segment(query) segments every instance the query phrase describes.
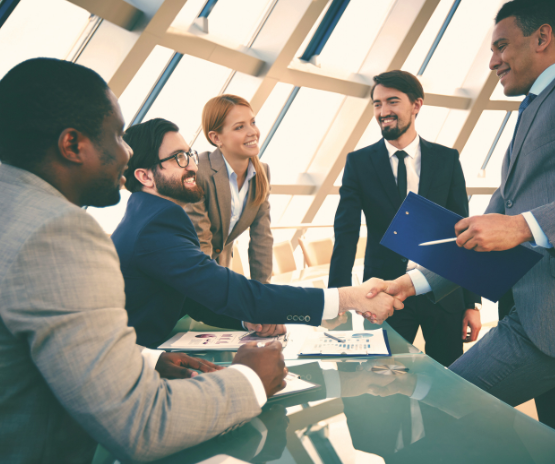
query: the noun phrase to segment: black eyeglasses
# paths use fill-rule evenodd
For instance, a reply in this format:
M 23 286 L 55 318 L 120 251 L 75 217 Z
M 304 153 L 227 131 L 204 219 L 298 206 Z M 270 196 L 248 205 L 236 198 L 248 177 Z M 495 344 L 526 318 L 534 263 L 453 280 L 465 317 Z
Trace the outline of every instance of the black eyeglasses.
M 187 152 L 181 151 L 171 156 L 161 160 L 154 164 L 161 164 L 164 162 L 175 158 L 178 165 L 182 168 L 186 168 L 189 164 L 189 160 L 192 159 L 197 166 L 199 162 L 198 151 L 191 149 Z

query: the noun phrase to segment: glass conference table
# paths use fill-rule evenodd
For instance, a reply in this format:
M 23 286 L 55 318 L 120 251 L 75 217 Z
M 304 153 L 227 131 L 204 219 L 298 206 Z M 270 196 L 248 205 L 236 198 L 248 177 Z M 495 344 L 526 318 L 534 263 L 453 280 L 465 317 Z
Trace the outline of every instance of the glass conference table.
M 284 464 L 381 463 L 432 464 L 555 463 L 555 431 L 505 404 L 454 374 L 405 341 L 385 323 L 393 355 L 389 357 L 342 358 L 328 359 L 290 359 L 286 362 L 290 371 L 299 374 L 301 378 L 319 385 L 316 389 L 267 402 L 259 416 L 235 430 L 156 462 L 178 464 L 195 463 L 222 454 L 253 463 L 267 462 Z M 118 461 L 100 446 L 93 464 L 112 464 Z M 231 362 L 232 353 L 223 353 L 219 363 Z M 340 325 L 339 330 L 348 328 Z

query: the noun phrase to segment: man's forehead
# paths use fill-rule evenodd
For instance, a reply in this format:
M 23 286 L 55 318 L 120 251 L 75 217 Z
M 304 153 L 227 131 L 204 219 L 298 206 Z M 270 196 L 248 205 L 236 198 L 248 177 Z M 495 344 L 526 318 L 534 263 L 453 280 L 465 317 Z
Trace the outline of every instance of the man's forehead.
M 492 37 L 492 45 L 497 45 L 499 41 L 514 38 L 520 35 L 521 36 L 523 35 L 521 30 L 516 21 L 516 17 L 512 16 L 502 20 L 494 26 Z
M 373 98 L 374 101 L 382 99 L 399 98 L 403 96 L 408 96 L 402 91 L 394 88 L 388 87 L 383 86 L 382 84 L 378 84 L 374 89 L 374 93 Z
M 164 136 L 159 152 L 159 156 L 162 158 L 168 156 L 174 152 L 181 151 L 188 151 L 190 147 L 185 140 L 181 133 L 173 131 L 168 131 Z

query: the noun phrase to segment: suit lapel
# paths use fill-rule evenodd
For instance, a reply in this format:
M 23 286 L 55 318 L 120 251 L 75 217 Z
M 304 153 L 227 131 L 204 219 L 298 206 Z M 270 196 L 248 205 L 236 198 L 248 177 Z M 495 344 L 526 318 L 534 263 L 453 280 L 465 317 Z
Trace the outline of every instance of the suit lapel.
M 507 184 L 507 181 L 513 170 L 517 160 L 521 153 L 523 144 L 534 121 L 540 107 L 547 97 L 553 90 L 555 87 L 555 81 L 553 81 L 528 107 L 523 114 L 517 132 L 514 145 L 513 150 L 510 156 L 510 160 L 506 178 L 505 177 L 504 188 Z
M 420 137 L 421 160 L 421 164 L 419 184 L 418 194 L 427 198 L 427 195 L 434 180 L 438 178 L 438 168 L 441 164 L 438 159 L 438 155 L 433 150 L 430 144 Z
M 249 190 L 248 195 L 247 202 L 243 211 L 238 221 L 227 239 L 226 243 L 230 242 L 236 239 L 238 235 L 248 228 L 253 221 L 259 208 L 254 207 L 253 204 L 255 198 L 256 192 L 256 183 L 255 185 L 256 174 L 249 182 Z
M 228 236 L 231 216 L 231 194 L 227 169 L 222 154 L 218 148 L 209 155 L 210 164 L 213 172 L 212 176 L 214 184 L 216 190 L 216 194 L 222 227 L 223 244 L 225 244 Z
M 375 168 L 383 188 L 396 211 L 401 204 L 401 200 L 393 172 L 391 166 L 388 152 L 383 139 L 378 143 L 378 147 L 371 153 L 370 157 Z

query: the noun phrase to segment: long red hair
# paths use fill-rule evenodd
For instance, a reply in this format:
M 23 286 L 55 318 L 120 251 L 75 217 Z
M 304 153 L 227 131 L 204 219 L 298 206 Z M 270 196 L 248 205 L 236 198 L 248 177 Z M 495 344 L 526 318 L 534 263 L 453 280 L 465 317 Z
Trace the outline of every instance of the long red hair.
M 220 134 L 227 116 L 234 106 L 239 105 L 247 107 L 252 110 L 250 103 L 243 98 L 235 95 L 225 94 L 213 98 L 205 104 L 202 114 L 202 126 L 205 137 L 213 146 L 217 146 L 212 141 L 208 134 L 213 131 Z M 251 159 L 256 172 L 255 181 L 256 192 L 255 197 L 254 204 L 258 206 L 264 202 L 268 195 L 270 188 L 266 172 L 261 166 L 258 156 Z

